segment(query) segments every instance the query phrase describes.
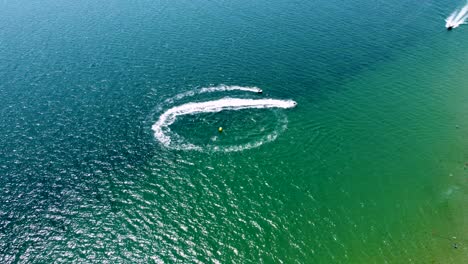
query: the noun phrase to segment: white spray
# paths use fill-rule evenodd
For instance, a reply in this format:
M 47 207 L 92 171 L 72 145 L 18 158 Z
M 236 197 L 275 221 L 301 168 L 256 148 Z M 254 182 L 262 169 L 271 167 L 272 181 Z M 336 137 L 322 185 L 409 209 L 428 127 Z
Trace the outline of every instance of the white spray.
M 256 100 L 252 99 L 225 98 L 218 100 L 195 103 L 189 103 L 174 107 L 161 114 L 158 120 L 152 127 L 158 140 L 167 147 L 171 147 L 171 137 L 176 135 L 171 135 L 169 126 L 175 122 L 178 116 L 187 115 L 191 115 L 203 113 L 217 112 L 227 110 L 234 110 L 268 108 L 292 108 L 296 106 L 296 102 L 289 100 L 261 99 Z M 188 149 L 193 149 L 200 150 L 200 147 L 190 144 L 186 144 L 181 148 Z
M 219 92 L 238 91 L 242 91 L 256 93 L 261 93 L 262 91 L 260 88 L 256 87 L 248 87 L 236 86 L 218 85 L 220 86 L 210 87 L 206 87 L 196 90 L 194 90 L 182 93 L 175 96 L 164 101 L 165 104 L 170 104 L 174 103 L 174 101 L 180 100 L 186 97 L 189 97 L 206 93 Z
M 457 28 L 459 25 L 464 24 L 468 17 L 468 1 L 467 4 L 460 9 L 455 10 L 445 21 L 446 21 L 446 27 L 449 28 Z

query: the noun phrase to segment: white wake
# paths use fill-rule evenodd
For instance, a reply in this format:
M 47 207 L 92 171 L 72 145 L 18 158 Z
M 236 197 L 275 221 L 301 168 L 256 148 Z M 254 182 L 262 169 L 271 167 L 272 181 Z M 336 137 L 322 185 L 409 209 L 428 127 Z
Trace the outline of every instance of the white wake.
M 264 99 L 251 99 L 229 98 L 222 99 L 203 102 L 192 102 L 173 107 L 167 110 L 160 115 L 158 121 L 152 125 L 152 129 L 157 140 L 167 147 L 175 149 L 191 150 L 203 150 L 202 147 L 188 143 L 175 133 L 171 131 L 170 126 L 176 121 L 178 117 L 185 115 L 194 115 L 204 113 L 210 113 L 224 111 L 228 110 L 233 111 L 247 109 L 278 108 L 286 109 L 295 107 L 297 102 L 290 100 Z M 252 92 L 257 92 L 262 91 L 256 87 L 222 86 L 204 88 L 197 90 L 180 94 L 170 99 L 170 101 L 165 100 L 165 103 L 173 102 L 174 99 L 178 100 L 185 97 L 203 93 L 223 91 L 231 91 L 238 90 Z M 243 145 L 229 147 L 221 149 L 224 151 L 238 151 L 260 146 L 264 143 L 275 139 L 279 133 L 286 128 L 287 119 L 281 121 L 285 124 L 279 129 L 280 131 L 276 131 L 271 134 L 266 136 L 260 140 Z M 215 151 L 222 150 L 217 147 L 210 148 Z
M 259 88 L 257 87 L 246 87 L 238 86 L 218 85 L 220 86 L 208 87 L 204 87 L 199 89 L 181 93 L 171 98 L 165 100 L 164 103 L 167 104 L 174 103 L 174 101 L 180 100 L 186 97 L 189 97 L 206 93 L 221 92 L 238 91 L 242 91 L 254 93 L 259 93 L 263 91 Z
M 458 10 L 456 10 L 445 20 L 446 22 L 446 27 L 449 28 L 456 28 L 461 25 L 466 23 L 466 21 L 468 17 L 468 1 L 466 5 L 465 3 L 465 6 Z

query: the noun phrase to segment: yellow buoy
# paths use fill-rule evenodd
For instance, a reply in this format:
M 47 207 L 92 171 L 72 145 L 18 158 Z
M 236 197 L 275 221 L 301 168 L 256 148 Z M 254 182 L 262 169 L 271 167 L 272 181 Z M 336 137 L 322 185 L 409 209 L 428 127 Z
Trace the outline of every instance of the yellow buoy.
M 220 133 L 224 130 L 223 129 L 222 127 L 219 127 L 218 130 Z

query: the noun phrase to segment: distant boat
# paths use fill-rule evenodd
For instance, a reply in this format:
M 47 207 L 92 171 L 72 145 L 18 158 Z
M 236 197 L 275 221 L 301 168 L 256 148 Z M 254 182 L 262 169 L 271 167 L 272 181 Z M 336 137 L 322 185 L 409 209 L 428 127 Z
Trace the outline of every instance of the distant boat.
M 453 26 L 447 26 L 447 30 L 449 31 L 453 29 Z

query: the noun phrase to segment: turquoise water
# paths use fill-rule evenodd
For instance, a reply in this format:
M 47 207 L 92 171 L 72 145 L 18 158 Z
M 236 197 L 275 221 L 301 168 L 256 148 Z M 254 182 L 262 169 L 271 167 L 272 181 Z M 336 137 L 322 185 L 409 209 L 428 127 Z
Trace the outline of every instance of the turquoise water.
M 0 263 L 30 262 L 205 263 L 462 263 L 468 260 L 468 216 L 467 199 L 468 125 L 467 54 L 468 26 L 446 32 L 444 19 L 464 2 L 422 0 L 336 1 L 115 1 L 100 3 L 92 1 L 5 1 L 0 4 L 0 250 Z M 180 105 L 218 100 L 227 97 L 258 100 L 271 98 L 298 102 L 295 108 L 249 109 L 179 116 L 170 127 L 184 142 L 201 146 L 201 151 L 167 146 L 156 137 L 152 128 L 163 113 Z M 179 94 L 222 85 L 263 88 L 261 95 L 245 91 L 221 91 L 177 98 Z

